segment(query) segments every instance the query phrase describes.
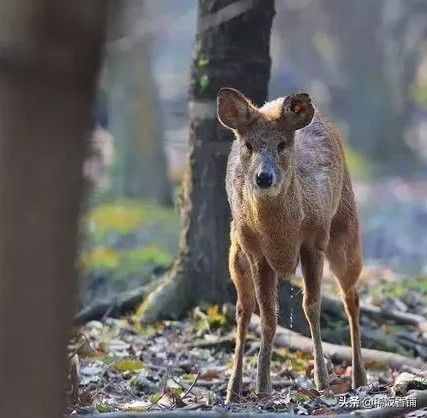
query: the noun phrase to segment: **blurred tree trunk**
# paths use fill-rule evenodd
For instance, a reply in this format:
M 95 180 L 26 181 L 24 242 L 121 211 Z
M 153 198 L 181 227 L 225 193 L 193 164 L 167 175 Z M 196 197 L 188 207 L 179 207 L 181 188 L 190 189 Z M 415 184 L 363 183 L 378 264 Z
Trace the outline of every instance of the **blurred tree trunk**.
M 111 98 L 110 102 L 111 128 L 115 143 L 117 164 L 113 179 L 113 193 L 119 196 L 146 198 L 168 205 L 172 204 L 172 192 L 167 173 L 167 162 L 164 148 L 162 116 L 160 112 L 159 95 L 152 72 L 150 54 L 150 43 L 149 34 L 141 31 L 145 11 L 143 1 L 127 0 L 115 0 L 112 9 L 113 27 L 110 35 L 109 52 L 107 60 L 108 69 L 107 73 Z
M 347 123 L 349 142 L 353 148 L 379 164 L 379 171 L 384 174 L 393 174 L 398 166 L 401 172 L 414 170 L 417 157 L 405 143 L 405 134 L 410 123 L 412 110 L 410 90 L 419 60 L 420 45 L 426 36 L 426 2 L 419 0 L 408 1 L 402 0 L 378 0 L 367 7 L 363 2 L 343 2 L 339 0 L 318 0 L 296 8 L 285 2 L 281 4 L 279 15 L 280 23 L 277 27 L 283 47 L 284 60 L 291 66 L 291 82 L 299 88 L 310 89 L 315 96 L 317 87 L 320 94 L 326 92 L 330 112 L 336 120 Z
M 386 45 L 389 39 L 384 27 L 384 9 L 391 2 L 377 1 L 368 8 L 356 2 L 344 3 L 338 0 L 322 2 L 330 18 L 329 29 L 332 37 L 338 40 L 340 57 L 339 64 L 347 82 L 337 101 L 333 103 L 335 112 L 341 117 L 346 114 L 349 124 L 349 136 L 353 147 L 379 163 L 383 173 L 394 174 L 396 167 L 400 167 L 400 172 L 409 171 L 413 168 L 416 157 L 405 142 L 405 134 L 410 120 L 405 110 L 410 108 L 409 101 L 409 89 L 415 75 L 415 59 L 416 51 L 411 51 L 410 58 L 399 54 L 396 48 L 388 58 Z M 399 60 L 404 60 L 406 68 L 405 74 L 399 74 L 398 78 L 392 76 L 400 64 Z M 402 35 L 401 42 L 405 42 Z
M 66 346 L 69 338 L 77 284 L 76 261 L 79 210 L 82 196 L 82 166 L 91 125 L 91 111 L 104 32 L 107 2 L 103 0 L 61 2 L 49 0 L 35 2 L 8 0 L 0 2 L 0 13 L 3 19 L 0 29 L 0 218 L 1 228 L 0 251 L 0 416 L 18 418 L 58 418 L 64 414 L 64 379 L 67 366 Z
M 218 125 L 216 118 L 216 96 L 220 87 L 227 86 L 238 88 L 260 106 L 266 100 L 271 63 L 269 52 L 270 35 L 274 11 L 274 0 L 247 2 L 232 0 L 199 0 L 198 19 L 198 31 L 192 70 L 192 77 L 190 93 L 190 154 L 182 194 L 182 231 L 179 255 L 173 267 L 159 288 L 149 296 L 141 309 L 142 322 L 164 318 L 177 318 L 194 305 L 204 302 L 221 303 L 232 300 L 234 296 L 228 270 L 229 227 L 231 218 L 225 192 L 225 181 L 226 163 L 232 139 L 231 135 Z

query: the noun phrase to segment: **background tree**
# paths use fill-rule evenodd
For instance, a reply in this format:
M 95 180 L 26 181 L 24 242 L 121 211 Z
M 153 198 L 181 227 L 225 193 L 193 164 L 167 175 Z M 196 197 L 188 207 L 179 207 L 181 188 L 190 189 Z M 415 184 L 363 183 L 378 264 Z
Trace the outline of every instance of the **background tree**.
M 270 75 L 271 61 L 269 53 L 270 34 L 274 12 L 274 0 L 266 0 L 257 2 L 229 0 L 199 0 L 196 46 L 192 68 L 192 76 L 190 92 L 190 153 L 182 193 L 182 229 L 179 255 L 172 268 L 157 290 L 150 295 L 142 308 L 142 320 L 154 320 L 162 318 L 178 318 L 185 310 L 202 302 L 219 303 L 232 300 L 233 296 L 228 270 L 229 226 L 231 218 L 225 192 L 225 182 L 226 162 L 232 138 L 216 121 L 216 94 L 222 86 L 232 86 L 242 91 L 258 105 L 263 104 L 267 97 L 267 88 Z
M 405 142 L 406 131 L 411 123 L 414 109 L 411 88 L 422 52 L 421 46 L 426 38 L 426 3 L 418 0 L 404 1 L 400 0 L 378 1 L 367 7 L 358 1 L 342 2 L 338 0 L 321 0 L 297 4 L 293 2 L 282 2 L 279 11 L 279 19 L 284 23 L 277 27 L 282 56 L 289 67 L 289 77 L 284 81 L 298 88 L 304 87 L 323 100 L 333 116 L 347 125 L 349 142 L 354 149 L 378 164 L 378 172 L 385 174 L 412 172 L 417 168 L 418 159 Z
M 91 127 L 91 114 L 108 2 L 104 0 L 61 2 L 50 0 L 34 2 L 8 0 L 0 2 L 0 13 L 5 20 L 0 29 L 1 50 L 0 55 L 0 213 L 1 232 L 0 241 L 0 391 L 1 395 L 0 416 L 19 418 L 56 418 L 64 414 L 64 379 L 67 364 L 65 350 L 69 338 L 72 314 L 75 302 L 78 219 L 82 192 L 82 166 Z
M 114 196 L 145 198 L 151 199 L 162 204 L 172 204 L 172 192 L 167 173 L 167 165 L 164 147 L 162 116 L 159 107 L 159 93 L 152 74 L 149 31 L 142 31 L 144 17 L 148 21 L 146 9 L 143 1 L 127 0 L 116 0 L 111 9 L 111 20 L 112 24 L 107 58 L 106 79 L 110 96 L 110 127 L 114 138 L 117 157 L 112 187 Z

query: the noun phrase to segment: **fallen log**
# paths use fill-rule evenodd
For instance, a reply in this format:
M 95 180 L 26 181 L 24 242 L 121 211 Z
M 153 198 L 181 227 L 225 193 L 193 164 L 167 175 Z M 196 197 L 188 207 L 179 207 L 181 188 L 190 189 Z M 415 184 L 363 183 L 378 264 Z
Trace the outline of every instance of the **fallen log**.
M 392 311 L 372 305 L 365 304 L 361 303 L 360 306 L 361 315 L 364 315 L 375 320 L 389 321 L 393 321 L 401 325 L 409 325 L 418 327 L 422 331 L 427 331 L 427 319 L 420 315 L 409 313 L 396 311 Z M 345 315 L 342 303 L 339 299 L 328 297 L 322 297 L 322 310 L 330 313 L 340 318 L 345 318 Z
M 362 304 L 360 308 L 361 309 L 361 313 L 374 319 L 379 320 L 377 319 L 391 320 L 399 324 L 406 325 L 410 325 L 418 327 L 422 331 L 427 332 L 427 320 L 423 316 L 415 314 L 403 312 L 386 310 L 372 305 L 366 305 Z
M 362 355 L 365 363 L 383 364 L 393 368 L 400 369 L 403 365 L 423 370 L 427 368 L 427 364 L 421 360 L 407 357 L 394 353 L 371 349 L 363 348 Z M 311 353 L 313 347 L 311 338 L 306 337 L 288 329 L 278 326 L 275 341 L 276 346 L 285 347 L 304 352 Z M 324 342 L 323 347 L 324 354 L 334 360 L 351 362 L 351 347 L 333 344 Z M 254 315 L 249 326 L 250 330 L 259 335 L 261 334 L 260 324 L 260 320 L 258 316 Z
M 69 416 L 75 418 L 173 418 L 296 418 L 302 416 L 283 412 L 275 413 L 255 413 L 241 412 L 235 413 L 224 410 L 206 411 L 190 411 L 182 409 L 171 411 L 154 411 L 145 413 L 137 412 L 119 412 L 90 415 L 75 415 Z M 354 411 L 336 415 L 335 416 L 342 418 L 389 418 L 398 417 L 410 412 L 422 409 L 427 407 L 427 391 L 416 391 L 404 398 L 402 398 L 407 406 L 401 407 L 392 407 L 368 409 Z M 332 415 L 305 415 L 306 418 L 330 418 Z M 415 402 L 408 402 L 413 399 Z
M 145 297 L 149 294 L 153 287 L 153 285 L 147 284 L 149 285 L 142 286 L 132 290 L 121 293 L 116 297 L 103 301 L 98 301 L 91 305 L 81 310 L 74 318 L 74 325 L 81 325 L 93 320 L 101 320 L 104 316 L 117 317 L 123 316 L 132 312 L 142 303 Z

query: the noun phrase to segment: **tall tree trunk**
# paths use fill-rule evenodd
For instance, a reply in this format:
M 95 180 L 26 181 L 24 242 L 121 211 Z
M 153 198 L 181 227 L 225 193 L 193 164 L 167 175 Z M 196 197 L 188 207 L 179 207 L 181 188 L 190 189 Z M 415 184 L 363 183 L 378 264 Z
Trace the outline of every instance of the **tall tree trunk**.
M 150 56 L 150 40 L 148 34 L 141 31 L 142 20 L 146 12 L 143 1 L 127 0 L 115 0 L 112 10 L 114 25 L 112 31 L 107 62 L 110 87 L 110 97 L 111 129 L 115 140 L 117 160 L 116 172 L 113 177 L 113 193 L 120 196 L 146 198 L 168 205 L 172 204 L 172 192 L 167 173 L 167 163 L 164 147 L 162 118 L 160 114 L 159 96 L 152 72 Z
M 232 138 L 216 121 L 216 96 L 220 87 L 227 86 L 238 88 L 260 105 L 266 101 L 271 62 L 269 52 L 270 35 L 274 12 L 274 0 L 252 1 L 222 0 L 199 0 L 198 29 L 192 72 L 190 107 L 191 126 L 190 133 L 190 153 L 186 175 L 183 183 L 182 202 L 182 231 L 179 255 L 172 269 L 159 288 L 149 296 L 142 308 L 142 321 L 164 318 L 177 318 L 189 308 L 201 302 L 220 303 L 232 300 L 234 296 L 228 270 L 228 258 L 230 214 L 225 192 L 225 182 L 226 162 Z
M 296 8 L 285 2 L 281 3 L 277 30 L 284 45 L 283 55 L 291 67 L 291 80 L 299 87 L 310 88 L 312 84 L 322 85 L 329 95 L 329 111 L 335 118 L 348 124 L 348 135 L 351 146 L 376 163 L 381 174 L 395 173 L 397 166 L 400 172 L 415 170 L 417 157 L 405 143 L 405 136 L 413 111 L 409 90 L 414 79 L 421 49 L 420 44 L 425 38 L 425 2 L 418 0 L 408 2 L 404 0 L 378 0 L 367 7 L 363 2 L 343 2 L 339 0 L 318 0 Z
M 397 166 L 408 169 L 413 165 L 415 159 L 404 140 L 405 131 L 408 123 L 403 107 L 398 105 L 402 97 L 393 96 L 394 90 L 389 77 L 391 63 L 385 59 L 385 39 L 381 36 L 383 29 L 382 15 L 384 7 L 384 1 L 379 1 L 374 3 L 368 8 L 354 2 L 350 4 L 344 4 L 338 0 L 324 1 L 325 10 L 331 18 L 329 24 L 331 36 L 339 40 L 340 65 L 344 75 L 348 82 L 345 90 L 340 92 L 341 96 L 340 103 L 336 103 L 336 110 L 341 118 L 345 114 L 349 124 L 349 138 L 354 148 L 362 152 L 374 161 L 378 162 L 382 173 L 393 173 Z M 405 86 L 406 91 L 402 92 L 407 98 L 409 86 Z M 395 54 L 396 66 L 399 59 Z
M 0 54 L 0 275 L 0 416 L 19 418 L 58 418 L 64 414 L 64 381 L 66 366 L 66 346 L 69 337 L 76 292 L 76 259 L 79 209 L 82 196 L 82 166 L 91 125 L 90 118 L 96 75 L 100 59 L 100 50 L 103 40 L 107 2 L 103 0 L 59 2 L 55 0 L 45 0 L 36 2 L 5 0 L 0 3 L 0 13 L 4 21 L 0 28 L 1 49 Z

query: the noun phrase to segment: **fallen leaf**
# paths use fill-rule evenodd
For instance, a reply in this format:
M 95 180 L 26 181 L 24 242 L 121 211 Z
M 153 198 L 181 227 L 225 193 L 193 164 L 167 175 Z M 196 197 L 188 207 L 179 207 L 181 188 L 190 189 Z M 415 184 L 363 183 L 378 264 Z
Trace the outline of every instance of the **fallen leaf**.
M 143 369 L 145 364 L 141 361 L 136 359 L 129 358 L 125 358 L 123 359 L 118 360 L 112 364 L 112 367 L 116 370 L 122 373 L 126 372 L 130 372 L 134 373 L 139 371 Z

